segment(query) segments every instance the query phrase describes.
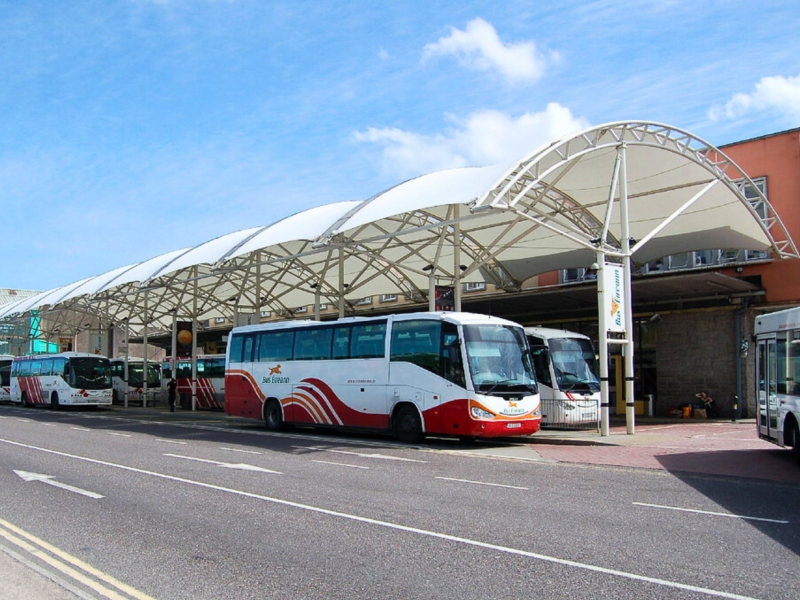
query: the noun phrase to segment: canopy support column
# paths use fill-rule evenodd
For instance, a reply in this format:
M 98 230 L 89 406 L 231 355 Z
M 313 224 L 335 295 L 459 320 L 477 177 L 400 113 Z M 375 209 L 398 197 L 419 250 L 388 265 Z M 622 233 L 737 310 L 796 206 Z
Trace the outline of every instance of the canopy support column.
M 339 318 L 344 318 L 345 314 L 345 295 L 344 272 L 344 247 L 340 247 L 339 250 L 338 273 L 339 277 Z
M 170 370 L 171 376 L 177 383 L 177 377 L 176 368 L 177 362 L 176 358 L 177 348 L 177 307 L 172 312 L 171 350 L 170 363 Z
M 147 369 L 148 347 L 148 326 L 149 322 L 148 305 L 148 298 L 149 294 L 147 289 L 144 294 L 143 338 L 143 364 L 142 377 L 143 379 L 141 395 L 142 407 L 146 407 L 147 403 Z
M 195 277 L 194 286 L 192 316 L 192 342 L 191 346 L 192 364 L 192 383 L 191 387 L 192 411 L 197 411 L 197 334 L 198 288 L 198 281 Z
M 454 224 L 453 228 L 454 244 L 454 261 L 453 270 L 454 276 L 453 280 L 454 292 L 454 310 L 459 313 L 462 309 L 461 302 L 462 302 L 461 269 L 461 232 L 459 219 L 460 217 L 460 206 L 456 204 L 454 207 Z
M 130 324 L 127 319 L 124 324 L 125 330 L 125 351 L 124 355 L 125 359 L 124 366 L 124 386 L 123 390 L 124 402 L 124 407 L 128 409 L 129 403 L 128 399 L 129 389 L 129 366 L 130 352 L 129 348 L 130 338 L 130 329 L 129 331 Z
M 598 269 L 597 274 L 598 322 L 598 343 L 601 407 L 601 436 L 609 436 L 609 355 L 608 332 L 605 307 L 606 303 L 605 297 L 606 293 L 605 284 L 605 256 L 602 251 L 598 250 L 596 256 Z
M 625 383 L 626 417 L 627 434 L 631 435 L 635 433 L 634 365 L 634 333 L 631 278 L 632 270 L 627 174 L 627 148 L 624 142 L 618 149 L 621 157 L 620 166 L 620 200 L 621 238 L 623 257 L 623 309 L 625 317 L 625 337 L 626 343 L 624 347 L 625 367 Z

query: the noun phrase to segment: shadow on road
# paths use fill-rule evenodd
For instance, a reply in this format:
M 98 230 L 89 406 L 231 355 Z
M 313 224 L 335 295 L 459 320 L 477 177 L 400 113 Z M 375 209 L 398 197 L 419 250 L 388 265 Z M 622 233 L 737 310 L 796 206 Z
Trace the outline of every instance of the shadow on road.
M 708 498 L 720 507 L 719 512 L 761 519 L 784 520 L 789 524 L 747 519 L 747 523 L 784 546 L 795 554 L 800 556 L 800 469 L 790 451 L 779 448 L 765 450 L 730 450 L 691 452 L 658 456 L 657 459 L 667 471 Z

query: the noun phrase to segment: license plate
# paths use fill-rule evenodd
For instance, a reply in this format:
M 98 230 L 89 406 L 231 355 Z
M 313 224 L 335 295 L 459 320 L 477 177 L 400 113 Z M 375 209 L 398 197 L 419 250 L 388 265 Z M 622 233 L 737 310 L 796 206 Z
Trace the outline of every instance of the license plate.
M 510 429 L 515 428 L 521 428 L 522 424 L 520 423 L 509 423 L 505 426 Z

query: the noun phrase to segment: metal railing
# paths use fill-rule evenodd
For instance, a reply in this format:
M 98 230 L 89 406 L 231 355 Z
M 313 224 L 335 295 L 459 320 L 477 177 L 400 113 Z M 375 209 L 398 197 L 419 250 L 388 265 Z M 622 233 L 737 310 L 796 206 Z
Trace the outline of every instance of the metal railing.
M 573 430 L 600 430 L 600 400 L 594 399 L 570 399 L 566 400 L 545 399 L 541 400 L 542 414 L 541 429 Z

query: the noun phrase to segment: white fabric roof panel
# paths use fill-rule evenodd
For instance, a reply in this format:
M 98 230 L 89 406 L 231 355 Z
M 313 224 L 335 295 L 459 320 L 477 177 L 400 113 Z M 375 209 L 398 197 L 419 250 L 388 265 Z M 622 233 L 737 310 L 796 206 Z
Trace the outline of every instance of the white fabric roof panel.
M 41 296 L 25 308 L 86 298 L 108 306 L 115 320 L 137 316 L 147 295 L 150 319 L 165 322 L 173 309 L 184 315 L 196 304 L 203 319 L 216 315 L 230 316 L 233 309 L 294 307 L 312 304 L 317 290 L 323 301 L 333 301 L 341 284 L 347 285 L 345 295 L 352 300 L 383 293 L 425 293 L 430 274 L 422 268 L 435 265 L 434 273 L 445 280 L 459 274 L 459 281 L 492 281 L 511 289 L 533 275 L 552 270 L 591 265 L 606 214 L 619 147 L 625 148 L 631 238 L 643 240 L 712 180 L 719 182 L 634 253 L 639 263 L 683 251 L 723 248 L 769 250 L 777 257 L 797 256 L 797 251 L 777 217 L 766 203 L 773 228 L 767 232 L 731 179 L 745 176 L 719 151 L 681 130 L 654 123 L 611 123 L 585 130 L 541 147 L 514 165 L 450 169 L 409 180 L 366 200 L 335 203 L 307 210 L 270 225 L 227 234 L 190 249 L 175 251 Z M 619 252 L 619 200 L 614 200 L 604 250 Z M 339 282 L 339 256 L 344 256 L 344 282 Z M 459 258 L 453 245 L 457 231 L 460 235 Z

